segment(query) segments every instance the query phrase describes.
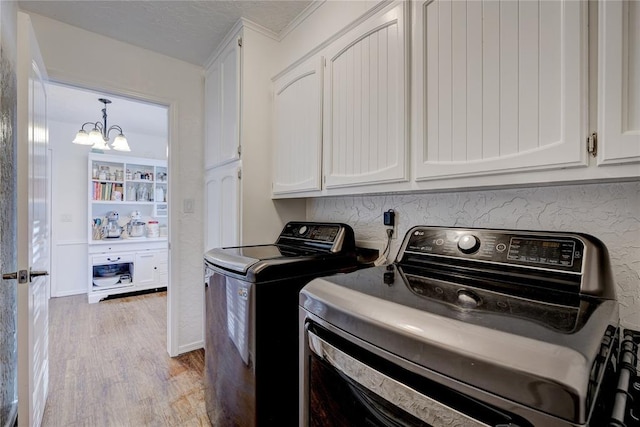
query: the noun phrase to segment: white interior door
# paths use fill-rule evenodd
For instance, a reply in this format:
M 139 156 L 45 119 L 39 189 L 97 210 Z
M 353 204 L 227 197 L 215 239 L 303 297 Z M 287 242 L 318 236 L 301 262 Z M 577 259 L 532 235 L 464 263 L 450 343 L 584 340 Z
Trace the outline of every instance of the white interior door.
M 18 171 L 18 234 L 18 270 L 23 272 L 19 276 L 18 293 L 18 422 L 20 426 L 40 426 L 46 401 L 48 385 L 48 312 L 50 255 L 49 250 L 49 194 L 47 109 L 46 88 L 46 73 L 28 14 L 18 13 L 18 63 L 17 67 L 18 143 L 17 157 Z

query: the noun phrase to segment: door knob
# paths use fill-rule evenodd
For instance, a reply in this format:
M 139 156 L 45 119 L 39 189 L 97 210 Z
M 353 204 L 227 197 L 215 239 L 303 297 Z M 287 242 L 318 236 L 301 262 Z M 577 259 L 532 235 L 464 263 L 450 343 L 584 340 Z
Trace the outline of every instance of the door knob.
M 34 277 L 45 276 L 49 275 L 48 271 L 30 271 L 29 275 L 29 279 L 30 283 L 32 281 Z
M 4 273 L 2 276 L 3 280 L 12 280 L 17 279 L 19 283 L 26 283 L 27 281 L 27 271 L 25 270 L 20 270 L 20 271 L 8 273 Z

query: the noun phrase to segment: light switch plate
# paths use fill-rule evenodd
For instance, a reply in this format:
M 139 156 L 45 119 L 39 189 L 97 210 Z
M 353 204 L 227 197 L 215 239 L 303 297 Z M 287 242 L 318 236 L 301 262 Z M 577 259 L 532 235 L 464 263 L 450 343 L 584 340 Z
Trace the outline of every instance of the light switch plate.
M 184 199 L 183 204 L 183 212 L 186 213 L 194 213 L 194 199 Z

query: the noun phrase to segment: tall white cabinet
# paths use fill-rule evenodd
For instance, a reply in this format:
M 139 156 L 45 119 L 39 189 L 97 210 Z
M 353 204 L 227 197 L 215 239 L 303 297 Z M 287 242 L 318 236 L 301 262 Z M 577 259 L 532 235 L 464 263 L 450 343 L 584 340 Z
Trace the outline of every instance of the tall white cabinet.
M 305 218 L 304 201 L 296 200 L 278 202 L 271 199 L 271 145 L 273 97 L 270 78 L 273 74 L 273 61 L 277 45 L 274 35 L 264 33 L 262 29 L 248 21 L 242 19 L 231 31 L 208 65 L 205 74 L 205 141 L 205 251 L 215 247 L 268 243 L 273 242 L 288 220 Z

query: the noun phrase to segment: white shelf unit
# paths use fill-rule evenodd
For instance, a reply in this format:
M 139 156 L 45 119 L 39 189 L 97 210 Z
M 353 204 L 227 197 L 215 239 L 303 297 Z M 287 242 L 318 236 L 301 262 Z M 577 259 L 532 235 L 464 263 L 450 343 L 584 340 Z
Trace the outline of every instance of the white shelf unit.
M 147 237 L 147 230 L 142 237 L 130 237 L 126 232 L 126 227 L 134 211 L 139 212 L 142 221 L 146 223 L 151 220 L 157 220 L 160 230 L 166 230 L 168 218 L 168 172 L 166 160 L 141 158 L 93 153 L 88 156 L 88 247 L 89 267 L 88 300 L 92 304 L 111 295 L 165 287 L 168 283 L 168 258 L 166 233 L 161 231 L 160 236 Z M 104 233 L 99 232 L 100 227 L 107 224 L 107 215 L 113 211 L 118 212 L 119 219 L 118 223 L 124 230 L 120 238 L 104 238 Z M 113 277 L 114 283 L 102 283 L 106 277 Z M 101 226 L 95 226 L 99 218 Z

